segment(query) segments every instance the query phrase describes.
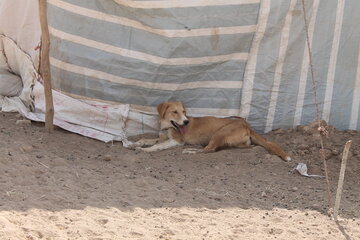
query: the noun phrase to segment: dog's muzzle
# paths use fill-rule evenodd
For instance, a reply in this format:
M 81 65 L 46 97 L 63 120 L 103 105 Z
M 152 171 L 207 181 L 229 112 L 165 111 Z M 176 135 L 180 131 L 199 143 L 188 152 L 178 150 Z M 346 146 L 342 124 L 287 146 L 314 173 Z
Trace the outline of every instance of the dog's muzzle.
M 190 124 L 189 123 L 188 119 L 187 121 L 186 119 L 183 123 L 183 125 L 180 125 L 176 123 L 177 122 L 171 120 L 170 123 L 171 121 L 171 123 L 177 131 L 178 131 L 182 134 L 184 134 L 185 133 L 187 128 L 186 125 Z

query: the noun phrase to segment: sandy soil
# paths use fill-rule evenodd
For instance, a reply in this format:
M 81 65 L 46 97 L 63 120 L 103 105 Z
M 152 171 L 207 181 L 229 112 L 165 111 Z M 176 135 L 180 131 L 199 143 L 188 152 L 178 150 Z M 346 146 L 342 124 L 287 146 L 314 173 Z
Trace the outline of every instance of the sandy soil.
M 230 149 L 210 154 L 182 155 L 182 147 L 150 154 L 137 152 L 123 148 L 121 143 L 107 144 L 57 129 L 52 135 L 47 134 L 41 123 L 15 124 L 20 118 L 17 114 L 0 113 L 0 239 L 217 239 L 322 239 L 327 240 L 360 239 L 360 133 L 352 131 L 342 132 L 330 129 L 330 138 L 325 142 L 332 190 L 336 189 L 341 153 L 345 142 L 351 138 L 353 142 L 347 169 L 339 222 L 335 223 L 327 215 L 326 183 L 323 179 L 305 178 L 292 171 L 298 162 L 307 162 L 311 174 L 323 174 L 322 163 L 319 157 L 318 135 L 309 127 L 292 130 L 278 130 L 265 135 L 285 148 L 293 156 L 294 161 L 287 163 L 269 154 L 261 146 L 248 149 Z

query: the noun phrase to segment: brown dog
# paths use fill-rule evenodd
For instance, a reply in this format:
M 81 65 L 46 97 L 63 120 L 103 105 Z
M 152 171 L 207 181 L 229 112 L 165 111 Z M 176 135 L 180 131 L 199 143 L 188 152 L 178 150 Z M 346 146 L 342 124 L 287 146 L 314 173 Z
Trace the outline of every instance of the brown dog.
M 243 118 L 227 118 L 205 117 L 194 118 L 186 116 L 186 110 L 181 102 L 178 101 L 174 102 L 166 102 L 158 105 L 157 109 L 160 116 L 160 123 L 161 131 L 158 139 L 141 139 L 134 144 L 136 148 L 148 152 L 152 152 L 165 149 L 179 145 L 187 144 L 196 145 L 204 145 L 205 149 L 185 149 L 183 153 L 209 152 L 213 152 L 224 147 L 248 147 L 252 143 L 262 146 L 272 154 L 277 155 L 285 161 L 291 161 L 290 156 L 276 144 L 268 141 L 254 132 Z M 150 147 L 143 147 L 145 146 L 152 146 Z

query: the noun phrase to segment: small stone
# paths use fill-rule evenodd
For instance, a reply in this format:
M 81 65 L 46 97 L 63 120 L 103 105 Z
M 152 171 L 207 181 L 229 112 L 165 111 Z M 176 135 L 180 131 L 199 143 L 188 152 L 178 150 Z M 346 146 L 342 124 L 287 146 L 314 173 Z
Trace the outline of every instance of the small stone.
M 267 154 L 266 153 L 264 159 L 265 161 L 269 161 L 276 162 L 280 160 L 280 159 L 277 155 Z
M 333 150 L 328 149 L 324 149 L 325 151 L 325 158 L 328 159 L 333 158 L 331 157 L 335 156 L 332 151 Z
M 29 152 L 33 151 L 33 146 L 28 144 L 24 144 L 26 145 L 22 145 L 20 148 L 21 151 L 25 153 L 29 153 Z
M 98 220 L 100 222 L 98 223 L 105 224 L 106 224 L 110 221 L 107 219 L 102 219 Z
M 314 139 L 319 140 L 321 137 L 320 133 L 314 133 L 312 136 Z
M 301 150 L 304 150 L 309 149 L 309 146 L 305 144 L 300 144 L 300 146 L 299 144 L 297 148 Z
M 262 197 L 266 197 L 266 195 L 267 195 L 265 191 L 264 190 L 261 194 Z
M 291 190 L 294 192 L 298 191 L 298 188 L 297 187 L 293 187 Z
M 112 160 L 112 156 L 110 154 L 106 154 L 103 156 L 103 160 L 106 161 L 111 161 Z
M 312 129 L 308 126 L 297 126 L 296 129 L 297 131 L 307 135 L 312 135 L 310 134 L 314 133 L 313 129 Z
M 164 231 L 166 232 L 165 233 L 168 235 L 175 235 L 175 234 L 172 230 L 168 229 Z
M 31 121 L 29 120 L 17 120 L 16 123 L 18 125 L 30 125 L 31 123 Z
M 360 156 L 360 150 L 354 149 L 352 152 L 353 155 L 356 156 Z
M 318 129 L 319 125 L 319 122 L 316 120 L 312 122 L 307 126 L 311 127 L 309 128 Z M 320 126 L 326 127 L 328 125 L 326 121 L 325 120 L 321 120 L 320 122 Z
M 286 132 L 285 129 L 279 128 L 280 129 L 276 129 L 272 131 L 274 134 L 284 134 Z
M 310 207 L 312 210 L 321 211 L 322 207 L 323 206 L 317 203 L 315 203 L 310 206 Z
M 163 201 L 165 203 L 171 203 L 175 202 L 175 199 L 173 198 L 164 198 Z
M 339 150 L 334 149 L 331 151 L 332 155 L 337 156 L 340 154 Z

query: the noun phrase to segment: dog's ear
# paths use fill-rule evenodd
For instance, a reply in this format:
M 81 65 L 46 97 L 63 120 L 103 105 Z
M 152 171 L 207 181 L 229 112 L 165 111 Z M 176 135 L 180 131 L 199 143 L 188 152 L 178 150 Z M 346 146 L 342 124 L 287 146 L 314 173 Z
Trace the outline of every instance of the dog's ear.
M 157 110 L 161 118 L 164 118 L 165 116 L 165 114 L 170 105 L 166 102 L 162 103 L 157 106 Z
M 185 112 L 186 114 L 186 109 L 183 103 L 181 102 L 180 102 Z
M 179 103 L 181 105 L 185 112 L 185 116 L 186 114 L 186 109 L 184 105 L 181 101 L 176 102 Z

